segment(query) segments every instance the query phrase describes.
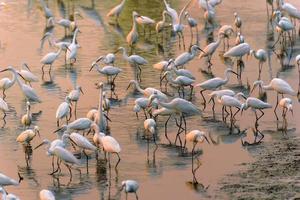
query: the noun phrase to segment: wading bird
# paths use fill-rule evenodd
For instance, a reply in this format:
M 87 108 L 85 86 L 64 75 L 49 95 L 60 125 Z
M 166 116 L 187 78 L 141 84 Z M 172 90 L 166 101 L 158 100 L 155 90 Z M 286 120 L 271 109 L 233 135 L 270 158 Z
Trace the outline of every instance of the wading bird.
M 199 165 L 198 166 L 195 170 L 194 167 L 194 162 L 195 148 L 198 143 L 203 143 L 205 139 L 207 143 L 210 144 L 210 143 L 204 132 L 197 130 L 193 130 L 186 134 L 186 140 L 189 142 L 193 142 L 192 155 L 192 166 L 193 182 L 194 184 L 198 184 L 195 173 L 196 171 L 199 167 Z M 199 164 L 198 156 L 197 157 L 198 162 Z
M 53 193 L 49 190 L 44 189 L 40 191 L 39 196 L 40 200 L 55 200 L 55 197 Z
M 138 200 L 137 189 L 138 191 L 139 186 L 138 182 L 134 180 L 124 180 L 126 181 L 122 181 L 122 183 L 121 192 L 124 188 L 125 190 L 126 198 L 127 200 L 128 193 L 135 193 L 136 199 L 137 200 Z
M 75 102 L 75 107 L 74 111 L 75 115 L 75 119 L 77 116 L 76 117 L 77 109 L 77 102 L 78 102 L 80 97 L 80 93 L 84 94 L 83 90 L 82 90 L 81 86 L 77 85 L 74 90 L 70 91 L 69 95 L 68 93 L 68 98 L 72 101 L 70 102 Z
M 279 107 L 280 105 L 283 109 L 282 113 L 283 123 L 282 131 L 286 133 L 287 131 L 287 127 L 288 125 L 286 115 L 289 110 L 292 114 L 293 116 L 293 110 L 292 99 L 288 98 L 282 98 L 279 103 Z
M 26 104 L 26 110 L 27 110 L 26 114 L 23 115 L 21 119 L 21 121 L 22 125 L 26 128 L 30 127 L 32 120 L 31 105 L 29 101 L 27 101 Z
M 259 71 L 258 80 L 262 79 L 261 78 L 261 74 L 263 63 L 265 63 L 267 60 L 267 52 L 263 49 L 258 49 L 260 50 L 255 51 L 257 50 L 252 50 L 250 51 L 250 55 L 254 55 L 254 56 L 259 62 Z
M 118 21 L 118 19 L 124 7 L 126 0 L 122 0 L 120 4 L 119 4 L 113 8 L 108 12 L 107 17 L 110 17 L 115 16 L 116 18 L 117 23 Z
M 66 123 L 68 123 L 68 122 L 71 118 L 72 109 L 71 106 L 71 99 L 67 96 L 65 99 L 65 101 L 61 103 L 58 107 L 56 111 L 56 117 L 55 115 L 57 122 L 57 127 L 59 127 L 59 120 L 64 119 L 62 118 L 66 118 Z
M 27 84 L 31 85 L 31 82 L 38 82 L 39 80 L 37 76 L 32 73 L 29 67 L 25 62 L 24 64 L 23 62 L 22 67 L 18 72 L 24 79 Z

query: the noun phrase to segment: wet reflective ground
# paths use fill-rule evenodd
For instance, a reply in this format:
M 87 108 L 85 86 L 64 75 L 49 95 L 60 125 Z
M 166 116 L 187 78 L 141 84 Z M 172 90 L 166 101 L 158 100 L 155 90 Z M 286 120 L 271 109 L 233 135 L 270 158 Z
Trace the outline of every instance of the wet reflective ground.
M 121 159 L 117 172 L 113 169 L 109 170 L 103 160 L 90 159 L 89 174 L 85 168 L 85 159 L 82 159 L 82 175 L 74 171 L 73 179 L 70 184 L 68 170 L 63 167 L 63 175 L 58 178 L 48 175 L 51 170 L 51 158 L 46 156 L 44 149 L 33 151 L 30 162 L 26 164 L 23 147 L 14 140 L 23 129 L 19 119 L 26 111 L 25 101 L 17 85 L 8 90 L 6 99 L 10 109 L 5 119 L 7 123 L 0 130 L 0 171 L 16 179 L 18 170 L 24 179 L 19 187 L 7 187 L 8 191 L 17 195 L 23 199 L 38 199 L 39 190 L 46 188 L 55 192 L 57 199 L 86 199 L 90 198 L 105 199 L 125 199 L 125 194 L 119 192 L 121 181 L 127 179 L 136 179 L 140 184 L 139 195 L 140 199 L 188 199 L 213 198 L 221 180 L 228 174 L 233 173 L 241 168 L 240 164 L 250 162 L 256 159 L 255 148 L 244 148 L 241 144 L 241 135 L 229 134 L 229 127 L 222 122 L 221 107 L 217 104 L 215 120 L 209 104 L 203 114 L 203 118 L 196 116 L 188 118 L 187 125 L 189 130 L 197 129 L 209 132 L 214 140 L 219 141 L 217 145 L 202 144 L 197 147 L 202 149 L 204 153 L 200 156 L 201 166 L 195 175 L 205 188 L 192 186 L 191 156 L 183 155 L 177 147 L 169 146 L 164 136 L 164 123 L 167 118 L 160 117 L 158 129 L 158 147 L 154 158 L 152 153 L 155 147 L 150 143 L 150 155 L 147 160 L 147 143 L 143 136 L 143 114 L 138 121 L 133 110 L 134 100 L 142 95 L 126 89 L 129 81 L 135 77 L 135 70 L 123 60 L 119 53 L 115 64 L 124 70 L 116 80 L 115 95 L 110 113 L 110 132 L 119 142 L 122 148 Z M 134 9 L 141 14 L 160 21 L 164 6 L 161 1 L 128 0 L 119 21 L 119 25 L 109 25 L 111 20 L 106 18 L 106 12 L 119 1 L 96 1 L 80 0 L 76 1 L 64 0 L 49 1 L 48 4 L 57 19 L 68 16 L 77 10 L 84 18 L 78 18 L 77 22 L 82 33 L 78 36 L 79 49 L 77 63 L 72 67 L 64 64 L 63 56 L 54 64 L 51 77 L 46 73 L 42 81 L 40 58 L 47 53 L 55 50 L 45 43 L 42 49 L 40 41 L 45 31 L 45 20 L 39 1 L 10 0 L 0 9 L 0 63 L 1 69 L 9 65 L 20 68 L 22 63 L 26 62 L 40 79 L 39 83 L 33 83 L 34 88 L 42 99 L 42 103 L 32 105 L 32 111 L 36 113 L 33 125 L 40 126 L 41 138 L 36 137 L 31 143 L 34 148 L 45 138 L 52 140 L 57 137 L 53 132 L 56 128 L 55 111 L 66 95 L 76 85 L 82 86 L 84 92 L 78 104 L 77 117 L 84 117 L 89 109 L 97 107 L 98 91 L 94 84 L 100 81 L 106 82 L 106 78 L 94 71 L 89 72 L 90 64 L 99 56 L 114 51 L 120 46 L 128 47 L 125 38 L 131 27 L 131 13 Z M 268 22 L 265 2 L 260 0 L 249 1 L 225 0 L 217 9 L 216 24 L 210 27 L 204 27 L 203 12 L 195 2 L 188 11 L 199 21 L 200 47 L 204 47 L 214 34 L 216 40 L 218 26 L 226 24 L 233 24 L 233 12 L 238 11 L 243 21 L 242 34 L 253 49 L 266 48 L 272 46 L 277 37 Z M 148 60 L 149 64 L 142 67 L 142 87 L 159 87 L 159 72 L 152 68 L 153 63 L 174 57 L 184 51 L 183 47 L 179 48 L 177 38 L 168 37 L 157 45 L 155 35 L 144 34 L 141 28 L 139 41 L 133 52 L 142 56 Z M 294 56 L 300 53 L 298 36 L 291 55 L 289 49 L 281 51 L 288 57 L 280 60 L 273 51 L 269 50 L 271 61 L 263 66 L 262 79 L 266 82 L 277 76 L 288 81 L 294 89 L 298 91 L 298 70 L 294 63 Z M 271 140 L 281 140 L 285 137 L 277 128 L 277 123 L 273 113 L 270 109 L 261 120 L 258 128 L 266 135 L 262 144 Z M 257 77 L 259 67 L 255 58 L 244 58 L 243 84 L 252 83 Z M 254 114 L 249 110 L 242 116 L 238 115 L 236 125 L 247 133 L 246 141 L 253 140 L 251 129 L 255 121 Z M 185 67 L 196 75 L 196 84 L 211 77 L 201 71 L 208 64 L 203 60 L 196 58 Z M 226 67 L 221 58 L 223 45 L 220 45 L 212 60 L 212 71 L 215 76 L 223 76 Z M 294 97 L 294 116 L 288 115 L 288 128 L 287 135 L 298 135 L 299 105 Z M 173 142 L 177 131 L 174 119 L 168 125 L 169 136 Z M 57 39 L 64 38 L 64 29 L 56 26 L 54 32 Z M 239 90 L 237 79 L 232 76 L 228 88 Z M 200 95 L 198 88 L 192 102 L 202 108 Z M 191 40 L 188 26 L 185 30 L 185 44 L 187 50 Z M 171 5 L 178 10 L 184 6 L 185 1 L 171 1 Z M 268 102 L 274 104 L 276 100 L 275 93 L 268 92 Z M 168 88 L 169 95 L 177 95 L 176 90 Z M 300 7 L 300 2 L 293 0 L 291 3 Z M 2 73 L 0 77 L 11 76 L 10 73 Z M 231 37 L 230 44 L 233 45 L 235 37 Z M 286 67 L 289 57 L 291 58 L 290 66 Z M 280 48 L 276 47 L 276 53 L 280 55 Z M 108 84 L 105 88 L 110 96 Z M 226 193 L 221 195 L 225 198 L 229 198 Z M 193 146 L 188 144 L 189 152 Z M 278 127 L 282 126 L 280 120 Z M 117 162 L 113 157 L 113 163 Z

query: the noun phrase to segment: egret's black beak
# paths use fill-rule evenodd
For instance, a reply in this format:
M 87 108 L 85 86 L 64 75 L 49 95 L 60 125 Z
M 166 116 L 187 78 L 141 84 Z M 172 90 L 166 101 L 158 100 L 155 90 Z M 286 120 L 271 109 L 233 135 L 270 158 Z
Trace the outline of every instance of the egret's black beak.
M 41 143 L 37 146 L 33 149 L 35 150 L 42 146 L 43 144 L 44 146 L 44 142 Z

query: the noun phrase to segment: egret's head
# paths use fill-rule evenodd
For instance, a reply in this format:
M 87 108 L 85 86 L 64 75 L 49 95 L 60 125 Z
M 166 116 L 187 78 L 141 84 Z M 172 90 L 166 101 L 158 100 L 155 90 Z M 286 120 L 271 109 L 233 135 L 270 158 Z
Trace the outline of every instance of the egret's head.
M 130 80 L 126 90 L 128 90 L 129 89 L 131 85 L 135 85 L 138 84 L 136 80 Z
M 287 106 L 287 110 L 291 112 L 293 116 L 293 108 L 292 104 L 288 104 Z
M 189 17 L 189 15 L 188 11 L 184 11 L 186 12 L 184 14 L 185 18 L 188 17 Z
M 261 80 L 256 80 L 258 81 L 254 81 L 252 91 L 251 89 L 250 95 L 258 85 L 260 88 L 263 84 L 263 81 Z
M 243 111 L 248 109 L 248 105 L 245 103 L 242 104 L 240 110 L 241 108 L 241 116 L 243 113 Z
M 135 104 L 133 108 L 133 111 L 137 113 L 138 112 L 140 112 L 141 108 L 139 105 Z
M 132 14 L 133 18 L 136 18 L 141 16 L 135 11 L 133 11 Z
M 150 94 L 148 106 L 149 108 L 151 106 L 153 101 L 158 98 L 158 95 L 156 91 L 154 91 L 154 92 L 151 96 Z
M 37 133 L 40 138 L 40 130 L 38 126 L 34 126 L 34 131 L 36 135 Z
M 234 12 L 234 17 L 237 17 L 237 12 Z
M 79 90 L 83 95 L 84 93 L 81 86 L 77 85 L 79 86 L 76 86 L 76 90 Z
M 200 130 L 198 135 L 197 133 L 196 136 L 195 140 L 200 143 L 203 143 L 205 140 L 209 145 L 210 143 L 207 137 L 205 132 L 201 131 Z

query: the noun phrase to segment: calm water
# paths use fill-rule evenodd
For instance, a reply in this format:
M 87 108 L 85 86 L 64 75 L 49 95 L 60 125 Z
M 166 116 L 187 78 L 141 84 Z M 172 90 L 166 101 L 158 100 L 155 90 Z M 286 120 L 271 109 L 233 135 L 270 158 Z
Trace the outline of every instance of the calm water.
M 122 148 L 121 159 L 118 172 L 105 170 L 105 164 L 91 159 L 88 175 L 84 167 L 85 159 L 82 159 L 82 177 L 75 170 L 73 180 L 68 186 L 69 177 L 67 169 L 63 167 L 63 175 L 59 177 L 60 186 L 58 188 L 58 180 L 47 174 L 51 172 L 51 160 L 42 148 L 33 152 L 30 168 L 26 166 L 23 147 L 14 141 L 22 129 L 20 118 L 25 112 L 25 102 L 17 85 L 7 91 L 7 99 L 10 109 L 6 119 L 7 124 L 0 131 L 0 170 L 11 177 L 17 177 L 17 170 L 26 178 L 19 187 L 7 187 L 8 191 L 14 193 L 24 199 L 38 199 L 38 194 L 41 189 L 47 188 L 55 192 L 58 199 L 89 199 L 87 198 L 116 199 L 126 198 L 118 190 L 123 179 L 136 179 L 140 184 L 139 195 L 140 199 L 196 199 L 213 197 L 219 181 L 227 174 L 237 170 L 240 163 L 252 161 L 251 152 L 241 146 L 240 136 L 228 135 L 229 129 L 220 121 L 214 121 L 209 106 L 204 113 L 204 118 L 192 117 L 188 119 L 188 130 L 198 129 L 209 132 L 216 138 L 220 138 L 219 146 L 202 144 L 203 154 L 200 158 L 202 164 L 197 173 L 198 181 L 209 187 L 206 191 L 196 190 L 188 183 L 192 180 L 191 167 L 191 158 L 180 156 L 176 148 L 166 146 L 167 142 L 164 136 L 164 118 L 159 118 L 159 145 L 155 160 L 151 157 L 147 163 L 147 142 L 142 139 L 143 131 L 143 119 L 137 120 L 132 110 L 135 98 L 142 96 L 126 89 L 128 82 L 134 78 L 134 69 L 127 64 L 119 53 L 116 64 L 124 70 L 116 82 L 116 92 L 120 101 L 113 101 L 110 116 L 112 123 L 110 123 L 111 133 L 119 142 Z M 81 47 L 78 52 L 78 60 L 72 68 L 65 66 L 63 56 L 53 65 L 52 78 L 46 74 L 44 82 L 41 78 L 41 65 L 38 61 L 47 53 L 54 50 L 47 43 L 40 49 L 40 41 L 45 30 L 45 21 L 39 1 L 6 0 L 7 6 L 0 9 L 0 36 L 1 40 L 0 59 L 1 69 L 9 65 L 19 68 L 23 62 L 28 63 L 34 73 L 40 77 L 40 82 L 32 84 L 44 103 L 32 105 L 32 111 L 38 114 L 33 124 L 40 126 L 42 139 L 47 138 L 51 140 L 57 138 L 53 132 L 56 128 L 55 112 L 57 107 L 64 99 L 66 94 L 76 85 L 82 85 L 85 94 L 81 96 L 78 106 L 77 117 L 84 117 L 88 110 L 97 106 L 98 92 L 94 84 L 107 79 L 94 72 L 89 72 L 91 62 L 99 56 L 109 52 L 113 52 L 120 46 L 127 47 L 125 38 L 131 27 L 131 11 L 135 10 L 144 15 L 160 20 L 163 7 L 162 1 L 128 0 L 120 19 L 119 27 L 109 25 L 105 13 L 119 1 L 90 1 L 86 0 L 68 1 L 49 1 L 49 5 L 58 20 L 78 10 L 84 18 L 78 18 L 78 24 L 82 33 L 77 37 Z M 253 49 L 264 48 L 268 45 L 267 34 L 270 28 L 267 23 L 266 5 L 264 1 L 258 0 L 253 1 L 225 0 L 217 10 L 217 24 L 233 24 L 233 12 L 237 10 L 243 20 L 243 34 Z M 176 56 L 185 50 L 179 49 L 176 39 L 169 39 L 159 48 L 155 43 L 155 38 L 141 35 L 135 53 L 143 56 L 149 61 L 149 65 L 142 67 L 142 86 L 159 88 L 159 73 L 152 68 L 153 63 Z M 298 83 L 298 73 L 295 67 L 283 70 L 278 59 L 272 54 L 270 65 L 264 65 L 262 77 L 267 82 L 273 77 L 277 76 L 287 80 L 297 91 Z M 272 111 L 268 111 L 261 121 L 260 129 L 266 134 L 265 140 L 282 138 L 281 133 L 276 131 L 276 122 Z M 257 61 L 250 57 L 246 62 L 243 78 L 243 83 L 251 83 L 256 79 L 258 70 Z M 200 22 L 200 46 L 206 45 L 207 30 L 203 30 L 203 10 L 199 11 L 198 4 L 192 4 L 190 11 Z M 204 60 L 196 59 L 186 66 L 197 76 L 197 83 L 208 78 L 199 71 L 206 65 Z M 297 134 L 299 110 L 299 103 L 294 98 L 294 118 L 289 116 L 289 134 Z M 254 124 L 254 114 L 247 110 L 247 115 L 239 116 L 237 123 L 242 129 L 249 128 Z M 222 76 L 226 67 L 218 56 L 220 52 L 216 52 L 212 61 L 214 64 L 212 69 L 215 76 Z M 174 120 L 169 125 L 169 136 L 173 139 L 177 131 Z M 171 6 L 178 10 L 183 7 L 184 1 L 171 1 Z M 56 38 L 63 38 L 64 30 L 60 27 L 56 27 L 54 31 Z M 200 107 L 201 98 L 197 90 L 194 103 Z M 186 46 L 190 44 L 189 29 L 185 29 Z M 296 41 L 293 56 L 299 54 L 299 40 Z M 42 141 L 37 137 L 32 142 L 33 148 Z M 274 94 L 269 92 L 268 101 L 274 103 Z M 238 84 L 234 76 L 229 85 L 233 86 Z M 221 120 L 219 106 L 217 106 L 217 119 Z M 293 0 L 291 2 L 299 7 L 300 2 Z M 150 153 L 155 148 L 150 145 Z M 0 76 L 12 76 L 8 73 Z M 251 139 L 251 131 L 247 139 Z

